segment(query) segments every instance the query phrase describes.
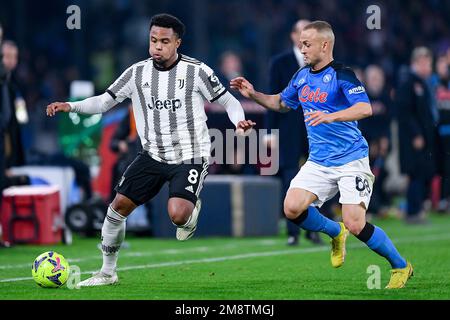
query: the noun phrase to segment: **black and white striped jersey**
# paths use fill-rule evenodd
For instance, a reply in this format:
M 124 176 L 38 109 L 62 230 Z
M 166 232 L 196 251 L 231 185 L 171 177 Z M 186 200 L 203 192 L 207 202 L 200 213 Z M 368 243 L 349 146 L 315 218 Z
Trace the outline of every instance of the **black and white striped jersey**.
M 162 69 L 155 65 L 152 58 L 136 63 L 130 67 L 106 90 L 118 103 L 127 98 L 131 98 L 136 122 L 136 127 L 144 149 L 156 160 L 170 164 L 180 163 L 186 160 L 202 157 L 209 158 L 211 145 L 206 121 L 207 119 L 204 108 L 204 99 L 212 102 L 227 92 L 220 82 L 212 69 L 202 62 L 184 55 L 179 54 L 177 61 L 173 66 L 167 69 Z

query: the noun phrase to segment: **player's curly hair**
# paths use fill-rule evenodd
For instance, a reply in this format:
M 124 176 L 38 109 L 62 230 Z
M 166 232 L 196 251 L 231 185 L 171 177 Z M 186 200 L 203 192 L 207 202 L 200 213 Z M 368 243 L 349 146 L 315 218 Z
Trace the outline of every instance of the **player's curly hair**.
M 172 28 L 175 33 L 177 34 L 179 38 L 183 38 L 185 31 L 185 26 L 178 18 L 174 16 L 169 14 L 164 13 L 162 14 L 158 14 L 156 15 L 151 18 L 150 29 L 154 26 L 156 26 L 166 28 Z

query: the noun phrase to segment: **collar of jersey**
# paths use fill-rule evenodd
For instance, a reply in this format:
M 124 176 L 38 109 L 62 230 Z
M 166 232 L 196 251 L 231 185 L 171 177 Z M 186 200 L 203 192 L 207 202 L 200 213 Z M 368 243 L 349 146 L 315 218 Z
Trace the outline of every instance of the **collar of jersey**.
M 178 54 L 177 60 L 170 66 L 166 68 L 156 65 L 155 61 L 153 61 L 153 66 L 159 71 L 168 71 L 172 69 L 178 64 L 182 57 L 182 55 L 180 54 Z
M 330 66 L 334 63 L 334 60 L 331 61 L 331 62 L 320 69 L 318 70 L 312 70 L 310 67 L 310 73 L 316 74 L 320 73 Z

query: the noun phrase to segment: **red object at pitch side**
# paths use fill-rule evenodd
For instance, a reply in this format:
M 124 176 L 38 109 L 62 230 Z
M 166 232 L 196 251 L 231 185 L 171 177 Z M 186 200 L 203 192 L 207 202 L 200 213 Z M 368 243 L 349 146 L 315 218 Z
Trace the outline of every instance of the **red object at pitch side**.
M 3 240 L 12 244 L 28 243 L 37 244 L 54 244 L 62 241 L 63 229 L 63 218 L 60 207 L 59 189 L 55 186 L 23 186 L 19 187 L 12 187 L 4 190 L 0 219 L 3 231 Z

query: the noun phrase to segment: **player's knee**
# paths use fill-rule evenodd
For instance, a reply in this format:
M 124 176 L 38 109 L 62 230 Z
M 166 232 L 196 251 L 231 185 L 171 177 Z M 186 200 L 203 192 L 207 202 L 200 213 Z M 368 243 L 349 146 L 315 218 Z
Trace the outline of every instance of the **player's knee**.
M 112 209 L 124 216 L 128 216 L 136 207 L 136 203 L 135 205 L 131 200 L 124 196 L 120 194 L 117 194 L 111 204 Z
M 362 230 L 364 227 L 365 223 L 358 220 L 344 220 L 344 224 L 351 234 L 355 235 L 359 235 L 359 234 Z
M 174 201 L 170 202 L 170 200 L 168 206 L 168 211 L 170 218 L 174 224 L 178 225 L 179 226 L 186 224 L 192 212 L 192 210 L 189 206 Z
M 308 205 L 306 202 L 301 200 L 295 199 L 286 198 L 284 202 L 284 211 L 286 218 L 291 220 L 295 219 L 308 209 Z

